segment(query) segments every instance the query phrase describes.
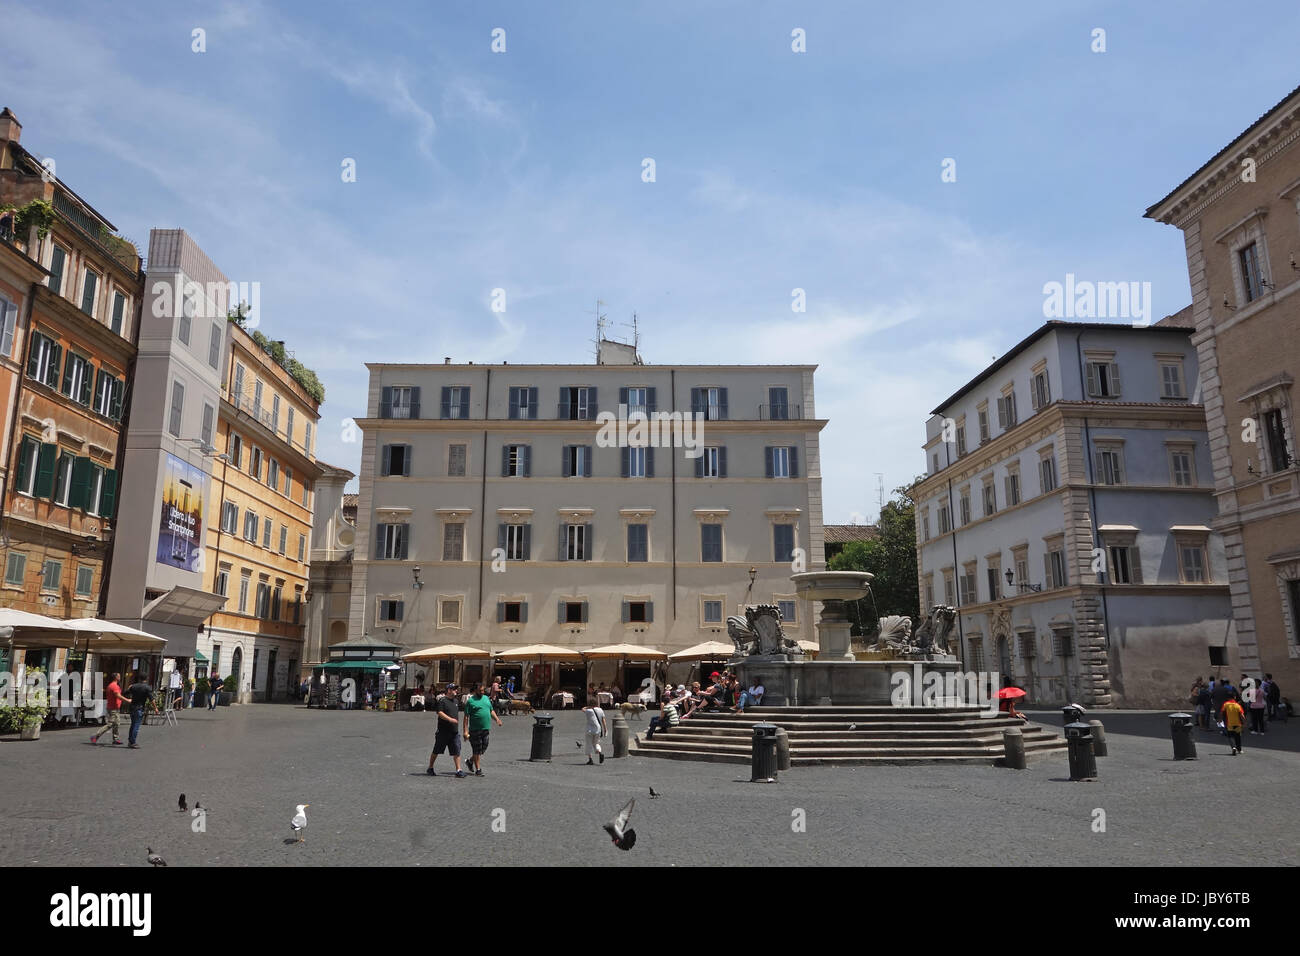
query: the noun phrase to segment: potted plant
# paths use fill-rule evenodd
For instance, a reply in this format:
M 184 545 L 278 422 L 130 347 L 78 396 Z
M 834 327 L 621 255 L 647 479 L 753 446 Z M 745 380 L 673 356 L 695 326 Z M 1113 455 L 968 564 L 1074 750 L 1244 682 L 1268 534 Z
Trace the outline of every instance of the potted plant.
M 223 692 L 219 701 L 219 706 L 229 706 L 238 690 L 237 678 L 232 674 L 227 676 L 224 680 L 222 688 Z
M 43 687 L 28 687 L 24 704 L 14 708 L 18 713 L 16 716 L 21 740 L 39 740 L 41 727 L 49 712 L 49 692 Z
M 194 684 L 194 690 L 195 694 L 193 706 L 196 708 L 206 707 L 209 690 L 209 680 L 205 677 L 200 677 Z

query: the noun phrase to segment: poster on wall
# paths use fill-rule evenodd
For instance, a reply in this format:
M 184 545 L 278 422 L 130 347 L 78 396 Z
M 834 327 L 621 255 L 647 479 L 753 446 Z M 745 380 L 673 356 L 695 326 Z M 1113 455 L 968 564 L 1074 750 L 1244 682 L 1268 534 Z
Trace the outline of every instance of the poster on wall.
M 203 519 L 207 493 L 207 475 L 202 469 L 167 454 L 166 459 L 156 558 L 157 563 L 194 572 L 203 571 Z

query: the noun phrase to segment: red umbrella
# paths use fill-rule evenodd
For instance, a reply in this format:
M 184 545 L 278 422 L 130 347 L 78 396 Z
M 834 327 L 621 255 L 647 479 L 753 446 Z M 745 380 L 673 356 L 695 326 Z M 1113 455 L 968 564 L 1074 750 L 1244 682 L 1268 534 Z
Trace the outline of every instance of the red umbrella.
M 1026 696 L 1026 691 L 1017 687 L 1007 687 L 998 691 L 997 696 L 998 699 L 1013 699 Z

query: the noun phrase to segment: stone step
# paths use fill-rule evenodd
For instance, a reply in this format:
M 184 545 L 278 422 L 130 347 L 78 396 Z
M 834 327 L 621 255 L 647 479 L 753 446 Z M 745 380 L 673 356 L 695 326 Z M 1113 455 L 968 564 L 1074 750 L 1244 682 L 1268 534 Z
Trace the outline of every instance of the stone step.
M 866 756 L 858 755 L 841 755 L 791 758 L 791 768 L 814 766 L 904 766 L 924 764 L 954 764 L 987 766 L 1002 754 L 965 754 L 953 756 L 927 752 L 919 755 L 905 755 L 891 754 Z M 652 751 L 630 751 L 630 755 L 647 757 L 742 765 L 747 767 L 752 765 L 751 756 L 726 753 L 702 753 L 695 751 L 657 749 Z M 1027 759 L 1036 759 L 1044 753 L 1027 751 Z
M 837 730 L 848 732 L 886 732 L 911 728 L 950 729 L 956 731 L 982 731 L 1007 729 L 1028 726 L 1016 718 L 963 718 L 946 721 L 931 721 L 897 718 L 889 721 L 880 720 L 798 721 L 773 720 L 767 721 L 794 733 Z M 678 727 L 722 728 L 752 735 L 754 722 L 708 718 L 692 718 L 679 723 Z
M 791 752 L 792 757 L 848 752 L 866 755 L 893 750 L 926 751 L 959 751 L 964 750 L 1002 754 L 1003 746 L 1001 738 L 944 739 L 910 739 L 905 741 L 889 740 L 876 741 L 828 740 L 797 746 L 792 741 Z M 677 749 L 703 752 L 752 753 L 752 744 L 746 740 L 731 738 L 703 738 L 669 734 L 649 740 L 638 740 L 638 746 L 648 750 L 661 749 Z M 1024 740 L 1025 751 L 1063 748 L 1065 743 L 1060 737 L 1043 737 Z

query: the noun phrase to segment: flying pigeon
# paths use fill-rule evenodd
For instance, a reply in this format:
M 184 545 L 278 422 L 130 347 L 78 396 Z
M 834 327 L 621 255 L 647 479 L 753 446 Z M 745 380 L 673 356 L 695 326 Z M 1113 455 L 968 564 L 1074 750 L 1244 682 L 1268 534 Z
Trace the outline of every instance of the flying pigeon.
M 147 859 L 150 864 L 155 867 L 166 867 L 167 865 L 166 861 L 159 855 L 154 852 L 151 847 L 147 847 Z
M 628 851 L 634 846 L 636 839 L 635 831 L 627 826 L 630 815 L 635 803 L 634 799 L 630 799 L 615 818 L 602 826 L 610 834 L 613 843 L 621 849 Z
M 657 793 L 652 786 L 649 789 L 650 799 L 657 799 L 661 794 Z
M 303 842 L 302 832 L 305 828 L 307 824 L 305 810 L 308 804 L 297 805 L 297 811 L 291 822 L 291 827 L 294 833 L 298 835 L 298 842 Z
M 178 812 L 184 812 L 188 809 L 185 794 L 183 793 L 179 795 L 178 806 Z

